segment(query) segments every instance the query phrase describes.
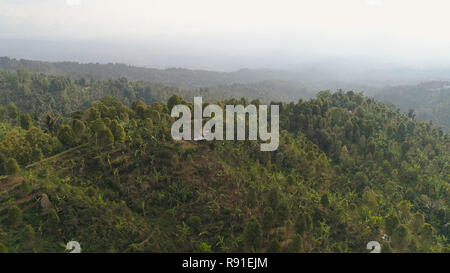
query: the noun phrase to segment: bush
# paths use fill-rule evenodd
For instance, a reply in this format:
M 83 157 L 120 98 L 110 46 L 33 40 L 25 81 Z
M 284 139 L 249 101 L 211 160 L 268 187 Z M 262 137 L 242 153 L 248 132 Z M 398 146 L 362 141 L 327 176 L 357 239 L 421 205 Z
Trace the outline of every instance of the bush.
M 386 218 L 385 225 L 385 230 L 387 233 L 387 234 L 391 235 L 398 226 L 400 221 L 396 215 L 390 215 Z
M 7 159 L 5 155 L 0 151 L 0 175 L 2 175 L 6 173 L 6 170 L 5 170 Z
M 297 253 L 302 251 L 303 250 L 302 237 L 298 234 L 296 234 L 290 243 L 289 243 L 287 251 L 291 253 Z
M 270 244 L 268 249 L 267 252 L 270 253 L 280 253 L 281 251 L 281 246 L 278 240 L 274 239 Z
M 0 242 L 0 253 L 8 253 L 8 249 L 7 248 L 4 244 Z
M 198 232 L 200 231 L 201 221 L 200 217 L 196 216 L 190 216 L 187 221 L 188 224 L 194 231 Z
M 47 224 L 49 229 L 52 230 L 57 230 L 58 226 L 60 222 L 60 219 L 55 209 L 53 209 L 53 208 L 49 210 L 48 218 L 47 219 Z
M 403 251 L 405 247 L 409 244 L 409 240 L 410 234 L 409 229 L 404 225 L 399 225 L 392 234 L 391 241 L 393 247 L 400 251 Z
M 205 242 L 201 242 L 199 245 L 199 248 L 200 252 L 205 253 L 211 253 L 211 246 Z
M 19 173 L 20 172 L 20 168 L 17 162 L 14 158 L 9 158 L 11 159 L 8 159 L 5 165 L 5 171 L 7 175 L 14 175 Z
M 423 245 L 427 248 L 431 246 L 432 245 L 435 233 L 435 231 L 431 225 L 427 223 L 425 223 L 420 233 L 421 236 L 423 241 Z
M 303 234 L 312 230 L 312 220 L 308 213 L 300 213 L 297 218 L 295 225 L 296 230 L 298 234 L 303 235 Z
M 10 207 L 8 211 L 8 220 L 11 226 L 17 226 L 21 224 L 23 219 L 23 215 L 22 211 L 18 206 L 14 205 L 15 206 Z
M 417 234 L 421 231 L 423 226 L 425 222 L 424 220 L 424 216 L 422 213 L 416 212 L 418 213 L 414 214 L 409 224 L 410 227 L 413 233 Z
M 32 188 L 30 184 L 24 180 L 18 188 L 18 196 L 20 197 L 24 197 L 28 195 L 32 192 Z
M 20 115 L 20 124 L 23 129 L 27 130 L 31 128 L 32 124 L 32 119 L 30 115 L 25 113 Z
M 252 187 L 248 190 L 247 197 L 247 203 L 249 208 L 254 208 L 256 206 L 257 202 L 257 197 L 256 190 Z
M 323 207 L 327 208 L 328 207 L 330 203 L 329 201 L 328 194 L 323 194 L 321 198 L 321 201 L 320 201 Z
M 381 246 L 381 252 L 384 253 L 393 253 L 392 247 L 391 246 L 389 242 L 384 242 Z
M 263 226 L 265 230 L 269 230 L 270 229 L 274 226 L 275 216 L 274 212 L 273 212 L 272 208 L 268 207 L 264 209 L 264 211 L 262 221 Z
M 74 134 L 76 138 L 81 138 L 83 134 L 84 134 L 86 130 L 86 128 L 85 123 L 78 119 L 74 119 L 72 123 L 73 131 Z
M 24 238 L 28 241 L 33 241 L 35 237 L 35 232 L 31 225 L 26 224 L 23 230 L 23 232 Z
M 122 125 L 121 125 L 116 121 L 115 120 L 113 121 L 115 125 L 112 131 L 113 135 L 114 135 L 114 139 L 115 143 L 119 143 L 124 141 L 126 136 L 126 134 Z
M 102 146 L 112 146 L 114 143 L 114 137 L 110 129 L 108 128 L 106 128 L 98 132 L 99 142 L 99 144 Z
M 59 140 L 63 145 L 67 147 L 71 147 L 74 143 L 75 139 L 73 131 L 70 125 L 64 124 L 66 125 L 62 125 L 60 129 L 58 131 L 57 136 Z
M 254 251 L 259 251 L 257 250 L 261 247 L 262 241 L 262 229 L 261 225 L 257 219 L 255 218 L 251 218 L 247 224 L 244 230 L 243 237 L 245 245 L 246 243 L 247 248 Z

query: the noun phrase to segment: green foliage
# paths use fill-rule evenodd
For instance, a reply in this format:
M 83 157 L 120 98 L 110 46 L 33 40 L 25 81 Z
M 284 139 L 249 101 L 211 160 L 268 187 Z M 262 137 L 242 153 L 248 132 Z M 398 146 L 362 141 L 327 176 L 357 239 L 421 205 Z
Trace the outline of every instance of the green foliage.
M 20 124 L 23 129 L 27 130 L 31 128 L 33 124 L 32 123 L 32 119 L 30 115 L 26 113 L 20 115 Z
M 66 147 L 70 147 L 74 144 L 75 140 L 74 134 L 72 129 L 70 125 L 66 124 L 62 125 L 58 131 L 58 132 L 57 136 L 60 142 Z
M 20 172 L 20 168 L 17 162 L 14 158 L 11 158 L 7 160 L 4 167 L 5 171 L 6 174 L 11 175 L 15 175 L 19 173 Z
M 16 120 L 19 114 L 19 112 L 17 106 L 13 103 L 9 103 L 6 108 L 7 114 L 10 119 L 14 121 Z
M 23 210 L 24 229 L 10 229 L 7 212 L 0 216 L 0 229 L 7 232 L 0 239 L 16 252 L 61 252 L 60 243 L 70 238 L 83 242 L 83 249 L 90 252 L 237 252 L 241 251 L 306 252 L 351 252 L 363 250 L 366 243 L 388 233 L 390 239 L 383 242 L 383 252 L 446 252 L 449 244 L 448 215 L 449 137 L 437 128 L 413 119 L 358 93 L 324 91 L 315 99 L 293 103 L 277 103 L 280 107 L 280 146 L 276 152 L 259 152 L 259 143 L 251 141 L 196 142 L 188 141 L 173 141 L 170 135 L 171 118 L 168 105 L 160 103 L 177 94 L 169 105 L 186 102 L 195 93 L 184 90 L 175 91 L 162 85 L 117 79 L 95 81 L 32 74 L 22 83 L 32 91 L 20 104 L 9 83 L 0 80 L 0 87 L 19 108 L 21 114 L 33 113 L 33 125 L 25 131 L 16 120 L 6 116 L 7 102 L 2 96 L 0 103 L 5 111 L 5 121 L 0 123 L 0 175 L 6 174 L 7 159 L 14 159 L 23 167 L 22 176 L 0 176 L 0 182 L 6 189 L 0 197 L 0 207 L 10 208 L 13 203 Z M 232 99 L 220 101 L 219 105 L 246 103 L 254 98 L 247 97 L 239 100 Z M 202 91 L 213 97 L 210 101 L 222 98 L 212 93 Z M 16 73 L 0 72 L 4 79 Z M 71 103 L 63 103 L 67 95 Z
M 30 194 L 32 190 L 31 184 L 24 180 L 23 180 L 21 184 L 18 188 L 18 193 L 19 197 L 24 197 Z
M 99 144 L 102 146 L 110 146 L 114 144 L 114 136 L 109 128 L 104 128 L 106 129 L 101 130 L 98 132 L 98 136 Z
M 409 118 L 413 119 L 417 118 L 424 121 L 432 121 L 448 131 L 450 128 L 450 90 L 446 81 L 432 81 L 408 86 L 397 86 L 387 87 L 375 94 L 375 98 L 379 100 L 386 101 L 396 104 L 402 111 L 406 113 Z
M 250 218 L 250 219 L 245 227 L 243 234 L 243 239 L 245 244 L 250 250 L 254 251 L 258 251 L 261 246 L 263 237 L 262 239 L 263 234 L 261 225 L 257 219 L 255 218 Z
M 376 194 L 371 190 L 367 189 L 363 192 L 363 201 L 366 205 L 372 209 L 376 209 L 377 205 L 378 206 Z
M 113 120 L 112 125 L 111 123 L 111 128 L 114 138 L 115 143 L 119 143 L 124 141 L 126 136 L 125 130 L 124 129 L 122 125 L 117 122 L 117 120 Z
M 8 253 L 8 249 L 7 248 L 4 244 L 0 242 L 0 253 Z
M 173 107 L 177 105 L 184 104 L 185 104 L 185 101 L 180 97 L 176 95 L 174 95 L 170 97 L 167 103 L 167 104 L 169 111 L 170 112 L 171 112 Z
M 398 226 L 400 222 L 397 216 L 395 215 L 390 215 L 386 218 L 385 225 L 385 229 L 388 234 L 392 234 L 394 231 Z
M 381 253 L 392 253 L 394 252 L 389 242 L 383 242 L 383 244 L 381 246 Z
M 295 224 L 295 228 L 297 233 L 301 235 L 312 230 L 312 220 L 310 215 L 306 213 L 302 213 L 298 214 Z
M 199 251 L 202 253 L 211 253 L 211 246 L 205 242 L 201 242 L 199 245 Z
M 5 170 L 7 160 L 6 156 L 0 151 L 0 175 L 2 175 L 6 173 L 6 168 Z
M 4 122 L 6 118 L 6 107 L 0 106 L 0 122 Z
M 404 250 L 409 243 L 410 239 L 410 232 L 407 226 L 403 225 L 399 225 L 394 231 L 392 235 L 391 240 L 392 246 L 398 250 L 399 251 L 404 251 Z
M 80 138 L 83 136 L 86 130 L 86 128 L 85 123 L 78 119 L 74 119 L 72 123 L 72 129 L 75 137 L 79 139 Z
M 281 245 L 278 240 L 274 239 L 271 242 L 267 251 L 269 253 L 280 253 L 281 251 Z
M 435 233 L 434 229 L 433 228 L 430 224 L 426 223 L 423 227 L 420 234 L 424 244 L 425 245 L 427 249 L 428 248 L 432 245 Z
M 275 215 L 271 207 L 266 207 L 264 210 L 262 221 L 262 226 L 263 226 L 266 231 L 274 226 L 275 219 Z
M 25 240 L 29 241 L 33 241 L 35 238 L 36 234 L 32 226 L 28 224 L 24 226 L 23 233 Z
M 295 253 L 302 252 L 303 248 L 302 238 L 299 234 L 295 234 L 291 241 L 290 242 L 288 246 L 288 247 L 287 251 L 291 253 Z
M 248 205 L 250 208 L 254 208 L 256 206 L 257 202 L 257 197 L 256 190 L 252 187 L 248 190 L 247 197 L 247 201 Z
M 8 209 L 8 212 L 7 217 L 10 225 L 13 226 L 17 226 L 21 224 L 22 224 L 23 219 L 23 215 L 22 211 L 18 206 L 14 205 Z
M 330 203 L 329 201 L 328 194 L 323 194 L 321 198 L 321 201 L 320 201 L 322 205 L 322 206 L 327 207 L 328 207 Z
M 51 208 L 53 209 L 50 209 L 47 218 L 47 227 L 51 230 L 57 230 L 60 223 L 60 219 L 55 209 Z
M 410 213 L 411 205 L 408 201 L 404 200 L 401 200 L 397 205 L 397 209 L 398 207 L 400 217 L 404 220 L 408 220 L 410 216 Z
M 196 216 L 190 216 L 187 221 L 188 224 L 194 231 L 199 232 L 201 227 L 201 221 L 200 217 Z
M 413 233 L 418 234 L 422 229 L 425 223 L 424 216 L 422 213 L 418 212 L 415 214 L 414 214 L 410 222 L 410 229 Z

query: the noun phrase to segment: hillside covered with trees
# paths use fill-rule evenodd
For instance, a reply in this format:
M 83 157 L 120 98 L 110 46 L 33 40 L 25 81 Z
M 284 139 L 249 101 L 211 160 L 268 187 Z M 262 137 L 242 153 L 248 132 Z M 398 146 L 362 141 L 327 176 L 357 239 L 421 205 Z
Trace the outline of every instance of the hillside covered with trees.
M 169 111 L 174 104 L 192 101 L 194 93 L 161 85 L 141 82 L 132 83 L 125 79 L 81 82 L 60 76 L 49 76 L 21 71 L 0 74 L 0 222 L 0 251 L 19 252 L 63 252 L 68 241 L 79 241 L 84 252 L 365 252 L 368 241 L 380 241 L 383 252 L 449 252 L 450 137 L 442 129 L 414 119 L 390 107 L 355 92 L 320 92 L 314 99 L 292 102 L 270 102 L 280 105 L 280 146 L 275 152 L 260 152 L 258 141 L 174 141 L 169 133 L 173 120 Z M 227 104 L 259 104 L 258 97 L 234 99 L 210 90 L 203 90 L 205 104 L 215 102 L 223 107 Z
M 106 95 L 117 97 L 122 102 L 128 105 L 136 99 L 140 99 L 151 105 L 154 101 L 165 102 L 172 93 L 190 100 L 195 94 L 215 101 L 236 98 L 258 99 L 265 102 L 274 101 L 295 102 L 299 99 L 308 99 L 314 97 L 319 90 L 331 90 L 338 89 L 359 91 L 384 103 L 393 104 L 406 114 L 414 115 L 417 119 L 427 122 L 432 121 L 435 125 L 443 127 L 448 133 L 450 126 L 450 104 L 449 99 L 450 85 L 449 81 L 428 81 L 418 84 L 400 85 L 387 81 L 384 86 L 379 78 L 384 78 L 379 71 L 371 71 L 368 82 L 357 80 L 364 77 L 357 73 L 345 80 L 334 78 L 327 72 L 306 68 L 300 71 L 271 70 L 263 69 L 243 69 L 232 72 L 222 72 L 176 68 L 160 69 L 140 67 L 114 63 L 103 64 L 98 63 L 56 62 L 37 61 L 0 57 L 0 85 L 3 90 L 11 92 L 14 96 L 23 95 L 15 91 L 22 84 L 21 91 L 43 99 L 43 94 L 51 97 L 41 101 L 28 98 L 26 103 L 36 105 L 43 104 L 42 108 L 64 107 L 74 109 L 87 108 L 93 100 L 97 100 Z M 34 77 L 25 84 L 19 82 L 24 79 L 24 71 Z M 448 71 L 434 71 L 440 75 L 447 75 Z M 422 77 L 433 79 L 432 74 L 425 73 Z M 3 98 L 2 105 L 9 99 Z M 405 82 L 419 82 L 411 79 Z M 17 71 L 22 75 L 14 76 Z M 392 71 L 383 71 L 389 75 Z M 64 109 L 55 109 L 58 113 Z
M 448 132 L 450 129 L 450 82 L 446 81 L 434 81 L 432 82 L 427 82 L 416 85 L 401 86 L 387 87 L 383 89 L 375 95 L 376 99 L 393 103 L 397 106 L 404 112 L 408 113 L 412 117 L 414 116 L 419 119 L 428 122 L 430 121 L 435 124 L 444 128 Z
M 142 81 L 130 81 L 126 78 L 102 80 L 88 80 L 84 78 L 76 79 L 60 76 L 49 75 L 41 73 L 31 73 L 23 68 L 16 71 L 0 71 L 0 91 L 2 95 L 0 99 L 0 110 L 0 118 L 6 114 L 12 112 L 14 108 L 32 115 L 34 119 L 42 119 L 42 115 L 52 115 L 69 116 L 71 112 L 89 108 L 92 102 L 100 99 L 105 96 L 111 96 L 116 98 L 121 102 L 129 106 L 136 100 L 141 100 L 148 104 L 167 101 L 172 94 L 176 94 L 186 99 L 191 99 L 195 96 L 201 96 L 210 101 L 244 97 L 250 100 L 256 99 L 267 102 L 274 100 L 293 101 L 302 98 L 309 98 L 315 96 L 308 89 L 292 83 L 279 81 L 267 81 L 251 84 L 234 84 L 222 85 L 209 88 L 203 88 L 189 89 Z

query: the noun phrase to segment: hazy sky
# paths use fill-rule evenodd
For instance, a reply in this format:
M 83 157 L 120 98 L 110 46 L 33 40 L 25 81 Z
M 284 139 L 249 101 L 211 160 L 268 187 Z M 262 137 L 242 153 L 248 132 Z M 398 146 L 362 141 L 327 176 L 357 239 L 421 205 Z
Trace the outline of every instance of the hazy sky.
M 156 45 L 173 54 L 213 55 L 218 52 L 234 55 L 246 55 L 271 59 L 275 56 L 288 60 L 303 56 L 310 58 L 358 58 L 362 60 L 410 64 L 432 63 L 446 65 L 450 63 L 450 1 L 445 0 L 234 0 L 0 0 L 0 39 L 33 39 L 63 41 L 103 41 L 142 46 L 148 44 Z

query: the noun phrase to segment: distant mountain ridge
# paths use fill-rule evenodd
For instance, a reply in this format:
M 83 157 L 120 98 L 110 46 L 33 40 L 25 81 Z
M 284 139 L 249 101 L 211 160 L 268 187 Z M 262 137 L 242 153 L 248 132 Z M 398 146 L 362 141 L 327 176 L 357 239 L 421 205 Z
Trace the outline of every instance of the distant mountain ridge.
M 253 83 L 268 80 L 283 80 L 287 81 L 300 80 L 298 73 L 287 71 L 282 71 L 263 69 L 254 70 L 248 69 L 243 69 L 233 72 L 219 72 L 204 70 L 193 70 L 181 68 L 173 68 L 161 69 L 140 67 L 117 63 L 109 63 L 105 64 L 95 63 L 61 62 L 49 62 L 20 59 L 16 59 L 7 57 L 0 57 L 0 69 L 7 70 L 15 70 L 21 68 L 34 72 L 79 78 L 83 77 L 85 78 L 102 79 L 126 77 L 128 79 L 134 81 L 147 81 L 174 85 L 192 88 L 213 86 L 234 83 Z
M 183 68 L 172 68 L 160 69 L 134 66 L 121 63 L 108 63 L 104 64 L 100 63 L 56 62 L 50 62 L 21 59 L 17 59 L 6 57 L 0 57 L 0 70 L 6 70 L 10 71 L 23 68 L 31 72 L 35 72 L 69 77 L 77 79 L 82 78 L 100 80 L 124 77 L 131 81 L 146 81 L 174 86 L 182 88 L 200 88 L 224 85 L 237 84 L 249 84 L 258 83 L 266 81 L 282 81 L 311 86 L 315 92 L 327 89 L 370 90 L 370 87 L 362 84 L 344 82 L 336 79 L 331 75 L 329 71 L 320 71 L 313 69 L 304 69 L 299 71 L 261 69 L 248 69 L 244 68 L 233 72 L 222 72 L 207 70 L 194 70 Z

